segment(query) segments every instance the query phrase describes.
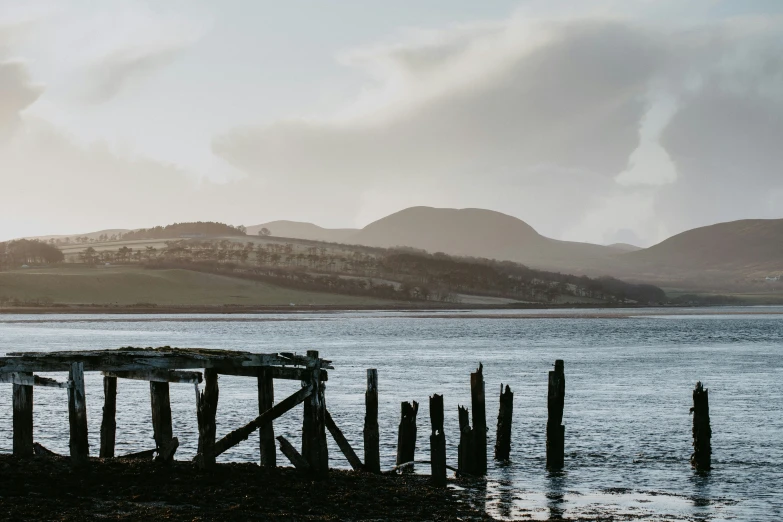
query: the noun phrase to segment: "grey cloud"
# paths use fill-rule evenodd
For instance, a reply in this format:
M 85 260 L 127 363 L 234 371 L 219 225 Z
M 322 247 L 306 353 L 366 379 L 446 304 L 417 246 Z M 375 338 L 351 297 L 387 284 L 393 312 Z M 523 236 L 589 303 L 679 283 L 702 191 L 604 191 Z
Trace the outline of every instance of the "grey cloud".
M 184 49 L 180 47 L 152 49 L 124 49 L 116 51 L 108 55 L 90 67 L 87 74 L 87 80 L 89 87 L 87 95 L 88 102 L 99 103 L 108 101 L 116 96 L 130 85 L 159 69 L 173 62 Z
M 36 101 L 42 92 L 42 88 L 32 83 L 29 77 L 25 64 L 21 62 L 10 61 L 0 63 L 0 144 L 9 139 L 20 124 L 20 112 Z

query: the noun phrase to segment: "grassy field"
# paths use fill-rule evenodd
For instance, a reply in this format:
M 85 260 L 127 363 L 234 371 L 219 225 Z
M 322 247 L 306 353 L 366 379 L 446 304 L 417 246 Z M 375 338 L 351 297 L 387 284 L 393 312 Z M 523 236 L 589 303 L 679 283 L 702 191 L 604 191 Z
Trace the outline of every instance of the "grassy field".
M 64 304 L 129 305 L 141 303 L 152 303 L 158 305 L 279 305 L 363 305 L 386 304 L 391 302 L 367 297 L 330 294 L 290 289 L 264 283 L 211 274 L 178 269 L 150 270 L 133 266 L 92 267 L 66 266 L 57 268 L 22 269 L 0 272 L 0 296 L 22 301 L 47 300 L 53 303 Z

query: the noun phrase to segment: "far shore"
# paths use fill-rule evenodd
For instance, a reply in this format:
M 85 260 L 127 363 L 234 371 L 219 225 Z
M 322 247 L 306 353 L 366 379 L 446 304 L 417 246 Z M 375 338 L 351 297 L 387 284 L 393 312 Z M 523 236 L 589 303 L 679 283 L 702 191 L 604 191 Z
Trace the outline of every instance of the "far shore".
M 337 312 L 381 312 L 385 311 L 416 312 L 418 317 L 462 317 L 461 312 L 474 311 L 482 311 L 547 310 L 546 314 L 505 314 L 501 315 L 471 314 L 470 317 L 534 318 L 539 317 L 555 318 L 584 317 L 578 310 L 603 310 L 597 317 L 616 318 L 627 317 L 632 314 L 618 311 L 632 309 L 644 310 L 657 309 L 670 310 L 675 314 L 684 314 L 686 309 L 699 308 L 711 308 L 710 314 L 726 314 L 726 308 L 745 307 L 741 305 L 724 306 L 720 305 L 647 305 L 629 304 L 603 305 L 589 304 L 544 304 L 522 303 L 510 305 L 471 305 L 448 303 L 396 303 L 385 305 L 187 305 L 138 306 L 134 305 L 59 305 L 7 307 L 0 307 L 0 315 L 73 314 L 91 315 L 100 314 L 168 315 L 179 314 L 185 315 L 248 314 L 291 314 Z M 782 311 L 744 310 L 729 312 L 738 315 L 749 313 L 779 315 Z M 562 313 L 556 314 L 550 311 L 562 310 Z M 438 313 L 430 316 L 425 312 Z M 450 311 L 455 314 L 443 314 Z

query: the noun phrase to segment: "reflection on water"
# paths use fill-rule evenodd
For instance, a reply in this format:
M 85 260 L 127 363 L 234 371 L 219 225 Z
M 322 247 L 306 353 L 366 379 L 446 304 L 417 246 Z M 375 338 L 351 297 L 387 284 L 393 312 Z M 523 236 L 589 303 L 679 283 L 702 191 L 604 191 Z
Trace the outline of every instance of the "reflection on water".
M 0 352 L 172 345 L 246 350 L 260 352 L 320 350 L 322 356 L 335 362 L 325 391 L 328 409 L 358 454 L 362 455 L 365 368 L 379 368 L 379 415 L 382 467 L 394 466 L 400 401 L 417 400 L 421 405 L 417 458 L 428 458 L 428 395 L 444 394 L 447 461 L 456 466 L 458 435 L 457 404 L 470 404 L 469 374 L 482 361 L 486 383 L 489 450 L 493 447 L 499 383 L 509 383 L 515 395 L 510 464 L 490 463 L 486 482 L 465 484 L 478 504 L 498 518 L 612 520 L 778 520 L 783 507 L 781 469 L 783 462 L 783 394 L 779 393 L 783 369 L 783 319 L 778 308 L 730 309 L 740 315 L 715 315 L 716 309 L 687 311 L 694 315 L 672 316 L 672 311 L 612 311 L 614 317 L 582 309 L 572 317 L 542 318 L 495 318 L 505 312 L 435 314 L 358 313 L 198 316 L 0 316 Z M 117 454 L 149 449 L 153 445 L 147 382 L 120 381 L 117 399 Z M 568 386 L 565 399 L 566 465 L 563 473 L 551 474 L 545 470 L 545 441 L 547 372 L 558 357 L 566 360 Z M 35 439 L 54 451 L 68 453 L 67 399 L 61 389 L 35 388 Z M 254 418 L 258 412 L 255 380 L 221 375 L 217 422 L 219 437 Z M 713 470 L 705 476 L 691 470 L 691 390 L 698 379 L 709 388 L 712 423 Z M 173 429 L 180 442 L 177 459 L 193 458 L 197 442 L 193 386 L 171 384 Z M 91 452 L 98 453 L 103 392 L 100 374 L 88 373 L 85 380 Z M 300 444 L 301 410 L 297 408 L 275 422 L 275 431 L 296 445 Z M 220 460 L 258 461 L 258 440 L 252 438 L 221 455 Z M 0 418 L 11 419 L 11 385 L 0 384 Z M 0 451 L 11 452 L 10 422 L 0 424 Z M 295 391 L 298 383 L 275 381 L 275 394 L 280 399 Z M 332 467 L 348 467 L 335 443 L 328 441 Z M 428 465 L 417 470 L 428 474 Z

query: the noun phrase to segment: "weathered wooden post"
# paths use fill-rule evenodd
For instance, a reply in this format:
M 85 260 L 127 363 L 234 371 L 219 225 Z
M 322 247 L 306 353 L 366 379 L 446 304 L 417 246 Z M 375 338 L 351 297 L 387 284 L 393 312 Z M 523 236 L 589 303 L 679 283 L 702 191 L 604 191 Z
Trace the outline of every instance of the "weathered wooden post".
M 364 466 L 358 456 L 350 445 L 342 432 L 335 423 L 328 410 L 326 412 L 326 426 L 335 441 L 355 471 L 359 471 L 364 470 Z
M 103 414 L 101 428 L 101 442 L 99 456 L 102 458 L 110 458 L 114 457 L 116 432 L 116 406 L 117 384 L 117 377 L 109 376 L 104 376 L 103 380 L 105 401 L 103 409 Z
M 711 469 L 711 430 L 709 413 L 708 390 L 703 388 L 702 382 L 698 381 L 693 392 L 693 406 L 690 410 L 693 415 L 693 426 L 692 430 L 694 451 L 690 459 L 692 466 L 698 470 L 706 471 Z
M 87 419 L 84 379 L 84 371 L 82 362 L 75 362 L 70 364 L 68 394 L 69 414 L 70 436 L 69 442 L 71 461 L 73 465 L 80 465 L 88 463 L 89 453 Z
M 548 469 L 556 470 L 561 469 L 564 465 L 564 427 L 562 423 L 564 404 L 565 385 L 564 366 L 563 360 L 556 360 L 554 371 L 549 371 L 548 396 L 548 414 L 546 444 L 546 464 Z
M 474 459 L 475 465 L 474 474 L 480 476 L 486 475 L 487 469 L 487 433 L 485 399 L 485 384 L 483 378 L 483 366 L 481 362 L 476 372 L 471 373 L 472 420 L 473 428 L 473 451 L 475 455 Z
M 469 422 L 469 413 L 467 409 L 458 405 L 458 413 L 460 432 L 460 439 L 458 447 L 458 473 L 473 475 L 475 472 L 475 454 L 473 450 L 473 431 Z
M 500 401 L 497 426 L 497 432 L 494 459 L 507 462 L 510 458 L 511 432 L 513 409 L 513 393 L 507 384 L 504 390 L 501 382 L 500 393 Z
M 311 471 L 316 475 L 324 478 L 328 473 L 328 458 L 325 421 L 326 414 L 325 393 L 325 383 L 320 380 L 320 360 L 318 351 L 310 350 L 306 355 L 315 361 L 309 369 L 307 380 L 302 383 L 313 387 L 313 392 L 304 402 L 303 432 L 302 445 L 302 456 L 308 461 Z
M 260 443 L 260 463 L 261 467 L 274 468 L 276 465 L 276 450 L 273 424 L 270 422 L 260 427 L 259 431 Z M 274 393 L 273 376 L 271 368 L 265 367 L 259 368 L 258 381 L 258 400 L 259 414 L 263 414 L 267 410 L 271 409 L 274 404 Z
M 162 382 L 150 381 L 151 410 L 152 414 L 153 434 L 159 456 L 163 455 L 165 450 L 169 447 L 173 438 L 173 434 L 169 387 L 169 382 Z M 167 460 L 174 457 L 166 452 L 168 458 L 162 460 Z
M 216 434 L 216 413 L 219 395 L 218 380 L 218 374 L 216 370 L 211 368 L 206 368 L 204 374 L 205 386 L 203 392 L 199 392 L 198 385 L 195 385 L 196 392 L 197 414 L 199 434 L 197 455 L 196 460 L 200 468 L 205 468 L 215 465 L 215 454 L 214 450 Z
M 28 457 L 34 455 L 33 438 L 33 386 L 13 383 L 13 455 L 19 457 Z M 18 377 L 33 379 L 33 374 L 30 372 L 20 372 Z
M 419 404 L 415 401 L 411 402 L 401 402 L 401 417 L 398 434 L 398 446 L 396 463 L 398 466 L 415 460 L 415 448 L 417 431 L 416 420 Z M 413 471 L 413 464 L 404 471 L 409 473 Z
M 432 428 L 432 432 L 430 437 L 431 461 L 431 473 L 433 483 L 438 486 L 445 486 L 447 481 L 446 464 L 446 442 L 444 430 L 444 404 L 442 395 L 434 394 L 430 399 L 430 415 Z
M 364 452 L 365 460 L 364 465 L 366 470 L 373 473 L 380 473 L 379 435 L 378 416 L 378 374 L 376 369 L 367 369 L 367 386 L 365 396 L 365 400 L 366 410 L 363 433 L 364 439 Z

